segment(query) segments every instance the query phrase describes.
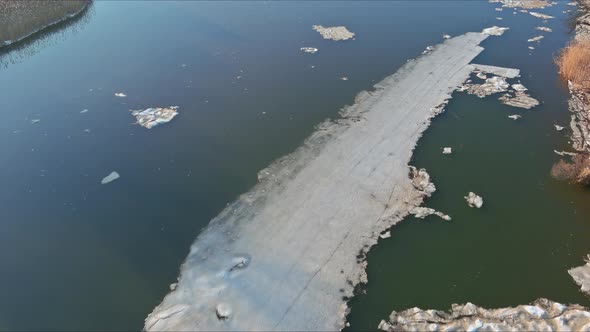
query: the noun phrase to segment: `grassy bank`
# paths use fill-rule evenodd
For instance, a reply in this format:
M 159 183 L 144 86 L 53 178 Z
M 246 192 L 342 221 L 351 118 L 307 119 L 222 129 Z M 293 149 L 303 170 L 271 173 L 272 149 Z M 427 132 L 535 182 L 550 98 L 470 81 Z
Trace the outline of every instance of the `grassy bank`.
M 564 80 L 569 81 L 577 88 L 590 89 L 590 40 L 584 40 L 582 41 L 577 41 L 572 43 L 565 48 L 557 59 L 557 63 L 559 67 L 560 74 Z
M 59 0 L 49 1 L 31 0 L 27 1 L 21 0 L 0 0 L 0 45 L 9 43 L 26 37 L 48 26 L 66 19 L 79 13 L 89 4 L 91 0 Z

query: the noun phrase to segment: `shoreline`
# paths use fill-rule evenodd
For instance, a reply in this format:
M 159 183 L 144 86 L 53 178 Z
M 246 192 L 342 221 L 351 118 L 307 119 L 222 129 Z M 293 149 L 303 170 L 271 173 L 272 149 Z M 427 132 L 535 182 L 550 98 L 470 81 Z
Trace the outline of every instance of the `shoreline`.
M 570 126 L 572 130 L 571 139 L 571 146 L 582 155 L 590 155 L 590 91 L 576 87 L 572 84 L 568 82 L 568 86 L 570 95 L 568 103 L 571 114 L 571 119 Z M 574 40 L 581 41 L 586 40 L 590 40 L 590 0 L 577 0 L 584 13 L 577 19 Z M 582 292 L 590 295 L 590 268 L 590 254 L 586 260 L 586 264 L 569 269 L 568 272 L 576 284 L 580 286 Z
M 569 82 L 568 83 L 568 88 L 570 96 L 568 103 L 571 114 L 571 120 L 570 125 L 572 132 L 570 136 L 572 141 L 571 144 L 574 149 L 580 153 L 585 154 L 590 154 L 590 92 Z M 577 18 L 573 41 L 583 41 L 590 40 L 590 0 L 578 0 L 579 8 L 583 13 Z
M 92 1 L 90 0 L 73 1 L 72 3 L 78 3 L 80 7 L 79 9 L 72 13 L 68 12 L 64 12 L 61 17 L 55 20 L 36 26 L 29 28 L 28 31 L 17 36 L 12 39 L 4 39 L 0 37 L 0 49 L 17 44 L 18 43 L 29 38 L 34 35 L 47 29 L 51 27 L 67 21 L 71 19 L 76 17 L 84 12 L 88 8 Z M 5 28 L 0 26 L 0 31 Z M 21 15 L 25 15 L 27 13 L 21 13 Z M 66 11 L 65 7 L 63 10 Z M 20 14 L 16 14 L 17 16 Z
M 295 152 L 280 159 L 259 173 L 259 183 L 220 213 L 196 239 L 185 262 L 182 266 L 178 284 L 171 285 L 171 291 L 146 319 L 144 330 L 300 330 L 338 330 L 343 328 L 348 310 L 347 302 L 354 294 L 354 288 L 360 283 L 366 283 L 364 256 L 378 240 L 380 234 L 407 216 L 412 208 L 419 206 L 429 192 L 409 178 L 411 156 L 418 140 L 453 92 L 466 80 L 475 68 L 470 62 L 484 49 L 478 45 L 487 38 L 488 34 L 472 32 L 449 39 L 433 48 L 431 52 L 408 62 L 395 73 L 375 85 L 375 91 L 358 93 L 355 104 L 342 110 L 342 119 L 324 122 Z

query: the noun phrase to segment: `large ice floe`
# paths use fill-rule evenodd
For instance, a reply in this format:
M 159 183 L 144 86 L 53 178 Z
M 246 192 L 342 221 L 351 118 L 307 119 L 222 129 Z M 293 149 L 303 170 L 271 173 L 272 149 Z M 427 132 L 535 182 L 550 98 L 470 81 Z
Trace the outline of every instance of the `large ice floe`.
M 475 67 L 469 63 L 484 50 L 478 45 L 490 35 L 479 32 L 453 37 L 434 47 L 432 52 L 410 61 L 395 73 L 377 84 L 374 90 L 358 93 L 354 105 L 344 108 L 340 120 L 322 122 L 313 134 L 294 152 L 279 159 L 259 173 L 259 183 L 230 204 L 199 234 L 182 266 L 178 283 L 146 319 L 144 330 L 339 330 L 344 328 L 348 308 L 347 301 L 352 296 L 356 285 L 367 282 L 365 255 L 388 229 L 403 219 L 435 189 L 425 171 L 408 169 L 413 149 L 434 116 L 438 114 L 455 89 L 468 79 Z M 419 214 L 432 212 L 420 209 Z
M 150 108 L 143 110 L 130 110 L 133 116 L 135 116 L 138 124 L 148 129 L 150 129 L 158 125 L 169 122 L 176 116 L 178 115 L 178 106 L 172 106 L 165 108 Z

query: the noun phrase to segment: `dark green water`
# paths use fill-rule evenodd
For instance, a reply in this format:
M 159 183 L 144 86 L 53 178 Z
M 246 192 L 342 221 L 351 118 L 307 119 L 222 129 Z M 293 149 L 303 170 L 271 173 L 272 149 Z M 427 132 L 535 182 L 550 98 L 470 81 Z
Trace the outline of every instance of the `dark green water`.
M 369 255 L 369 284 L 367 294 L 353 299 L 350 319 L 354 329 L 372 328 L 392 310 L 415 306 L 445 308 L 454 302 L 470 301 L 487 306 L 518 304 L 544 296 L 560 301 L 589 304 L 566 274 L 566 268 L 580 264 L 590 247 L 583 239 L 590 229 L 590 209 L 586 203 L 589 192 L 552 180 L 547 174 L 556 157 L 551 150 L 567 148 L 566 137 L 553 129 L 553 123 L 567 124 L 566 94 L 556 78 L 551 56 L 570 38 L 564 2 L 546 11 L 559 17 L 546 24 L 553 29 L 530 56 L 525 40 L 536 35 L 540 20 L 521 13 L 495 12 L 492 5 L 481 1 L 350 2 L 103 2 L 96 2 L 84 18 L 70 26 L 0 54 L 1 158 L 0 219 L 0 329 L 141 329 L 145 316 L 158 304 L 178 275 L 178 269 L 196 235 L 223 207 L 256 183 L 256 172 L 297 147 L 325 117 L 336 117 L 340 107 L 353 101 L 354 95 L 390 74 L 429 45 L 442 41 L 442 32 L 455 35 L 497 24 L 512 27 L 504 36 L 485 41 L 486 50 L 477 61 L 523 69 L 523 82 L 544 104 L 515 123 L 505 116 L 521 112 L 492 101 L 456 95 L 445 114 L 436 119 L 416 149 L 415 164 L 429 169 L 439 190 L 427 204 L 452 215 L 454 222 L 406 220 L 392 230 L 393 237 L 380 243 Z M 134 125 L 128 109 L 178 105 L 181 114 L 169 124 L 150 130 Z M 357 34 L 356 40 L 338 43 L 324 40 L 310 27 L 314 24 L 344 25 Z M 478 192 L 486 199 L 483 210 L 469 210 L 461 197 L 468 191 Z M 115 169 L 122 177 L 109 185 L 100 185 L 100 180 Z M 314 56 L 298 51 L 305 45 L 321 49 Z M 443 159 L 441 146 L 453 146 L 456 153 Z M 114 92 L 126 92 L 128 98 L 114 98 Z

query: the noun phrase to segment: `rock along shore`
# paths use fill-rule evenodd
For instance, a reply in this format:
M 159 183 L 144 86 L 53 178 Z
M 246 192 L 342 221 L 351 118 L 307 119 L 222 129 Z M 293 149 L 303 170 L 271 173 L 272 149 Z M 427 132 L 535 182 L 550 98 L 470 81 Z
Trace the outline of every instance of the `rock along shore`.
M 483 33 L 468 33 L 447 40 L 427 54 L 407 63 L 394 74 L 375 85 L 375 91 L 358 93 L 355 104 L 342 110 L 342 119 L 324 122 L 296 151 L 278 160 L 259 173 L 259 183 L 223 210 L 196 239 L 181 269 L 178 283 L 146 319 L 144 329 L 149 330 L 337 330 L 344 328 L 348 301 L 356 284 L 366 282 L 364 254 L 378 241 L 380 234 L 405 217 L 411 209 L 421 204 L 425 193 L 414 186 L 409 176 L 409 162 L 417 141 L 451 93 L 467 79 L 474 68 L 469 63 L 484 49 L 478 45 L 489 36 Z

